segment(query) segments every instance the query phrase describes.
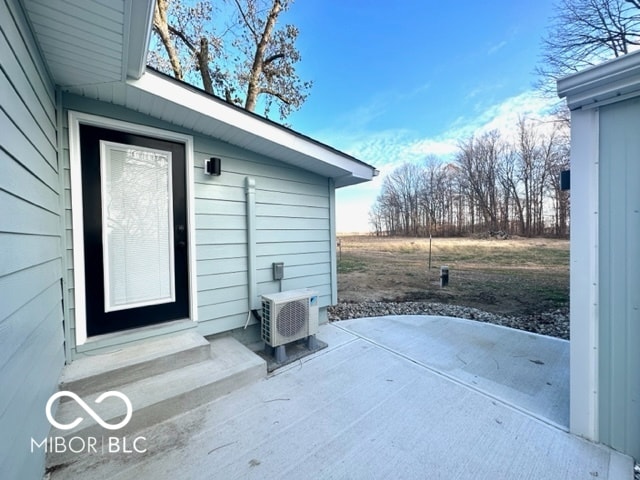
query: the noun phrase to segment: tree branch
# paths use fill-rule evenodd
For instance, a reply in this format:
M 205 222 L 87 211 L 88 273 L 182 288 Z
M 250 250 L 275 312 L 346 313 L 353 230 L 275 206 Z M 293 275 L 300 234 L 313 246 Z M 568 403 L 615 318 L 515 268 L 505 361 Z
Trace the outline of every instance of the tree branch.
M 203 87 L 206 92 L 213 94 L 213 88 L 211 76 L 209 69 L 209 57 L 208 42 L 206 37 L 201 37 L 200 42 L 200 49 L 197 53 L 198 68 L 200 72 L 203 83 Z
M 197 50 L 193 44 L 183 32 L 168 24 L 168 31 L 173 34 L 180 38 L 185 44 L 193 53 L 197 53 Z
M 183 78 L 183 72 L 180 64 L 179 57 L 169 33 L 167 18 L 167 0 L 158 0 L 155 5 L 153 19 L 153 28 L 159 36 L 166 50 L 175 78 L 182 80 Z
M 288 105 L 292 105 L 293 103 L 290 99 L 286 97 L 281 93 L 272 89 L 264 87 L 266 88 L 260 88 L 260 93 L 271 95 L 277 98 L 282 102 Z
M 245 103 L 245 108 L 250 111 L 254 111 L 257 102 L 257 98 L 260 91 L 259 79 L 264 67 L 264 55 L 268 45 L 271 40 L 273 30 L 277 20 L 278 16 L 282 10 L 281 0 L 273 0 L 272 7 L 267 17 L 263 32 L 257 45 L 252 65 L 249 76 L 247 95 Z
M 268 65 L 274 61 L 281 58 L 283 58 L 286 56 L 282 53 L 277 53 L 279 54 L 275 54 L 269 57 L 263 61 L 263 66 L 267 66 Z
M 258 43 L 259 36 L 253 27 L 245 13 L 239 1 L 238 0 L 234 0 L 235 3 L 245 24 L 250 31 L 253 37 L 256 44 Z

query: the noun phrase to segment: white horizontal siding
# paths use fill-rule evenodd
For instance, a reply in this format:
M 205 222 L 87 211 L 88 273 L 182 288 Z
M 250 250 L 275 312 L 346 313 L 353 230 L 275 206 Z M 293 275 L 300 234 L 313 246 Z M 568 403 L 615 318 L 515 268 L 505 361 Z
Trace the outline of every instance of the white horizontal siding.
M 46 401 L 55 390 L 64 361 L 61 282 L 62 273 L 59 202 L 55 94 L 21 6 L 17 0 L 0 0 L 0 138 L 0 203 L 3 213 L 0 217 L 0 344 L 0 378 L 5 394 L 0 395 L 0 416 L 1 422 L 0 449 L 3 453 L 0 468 L 4 478 L 40 478 L 44 471 L 44 456 L 38 453 L 31 454 L 27 447 L 30 437 L 44 437 L 50 427 L 43 415 L 34 415 L 34 412 L 43 412 Z

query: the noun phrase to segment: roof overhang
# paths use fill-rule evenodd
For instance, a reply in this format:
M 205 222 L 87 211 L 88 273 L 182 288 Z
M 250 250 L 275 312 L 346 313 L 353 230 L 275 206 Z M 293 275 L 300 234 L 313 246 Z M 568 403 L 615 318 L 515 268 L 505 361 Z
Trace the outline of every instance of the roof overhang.
M 196 132 L 283 162 L 332 179 L 337 188 L 369 181 L 379 173 L 375 168 L 345 153 L 262 117 L 230 104 L 216 97 L 161 73 L 149 69 L 138 79 L 63 89 L 68 92 L 117 105 L 163 120 L 180 128 Z
M 568 106 L 572 110 L 580 108 L 586 108 L 604 105 L 622 97 L 631 97 L 640 95 L 640 50 L 587 69 L 561 79 L 557 83 L 558 95 L 562 98 L 566 97 Z
M 199 89 L 160 73 L 146 68 L 147 53 L 152 27 L 154 0 L 21 0 L 53 80 L 62 90 L 86 97 L 123 106 L 187 129 L 200 133 L 333 179 L 336 187 L 351 185 L 371 180 L 378 173 L 375 168 L 349 155 L 276 123 L 232 105 Z
M 95 84 L 116 81 L 124 81 L 128 78 L 139 78 L 145 71 L 147 53 L 152 27 L 154 0 L 74 0 L 70 1 L 54 0 L 21 0 L 28 17 L 53 81 L 62 87 Z

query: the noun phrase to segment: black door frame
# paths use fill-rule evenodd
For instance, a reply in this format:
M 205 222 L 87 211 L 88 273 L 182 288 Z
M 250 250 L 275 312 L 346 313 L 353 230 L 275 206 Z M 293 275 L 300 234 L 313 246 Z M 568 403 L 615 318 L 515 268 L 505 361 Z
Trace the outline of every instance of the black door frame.
M 190 317 L 189 248 L 187 181 L 187 144 L 171 139 L 167 140 L 144 133 L 133 133 L 124 128 L 105 125 L 90 125 L 82 123 L 79 127 L 80 157 L 82 172 L 83 231 L 86 322 L 86 336 L 92 336 L 146 326 Z M 104 277 L 102 247 L 102 225 L 100 175 L 100 139 L 120 143 L 171 151 L 174 159 L 172 163 L 173 187 L 174 255 L 175 261 L 174 280 L 177 301 L 166 304 L 153 305 L 109 312 L 104 312 Z

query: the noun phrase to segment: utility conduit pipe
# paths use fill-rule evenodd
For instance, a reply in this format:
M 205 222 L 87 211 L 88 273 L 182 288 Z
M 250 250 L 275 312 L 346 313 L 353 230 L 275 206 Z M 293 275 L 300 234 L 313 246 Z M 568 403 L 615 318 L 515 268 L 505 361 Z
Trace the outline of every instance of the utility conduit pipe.
M 247 269 L 248 291 L 248 298 L 249 310 L 256 310 L 260 307 L 257 297 L 256 264 L 256 212 L 255 189 L 255 179 L 246 176 L 245 181 L 246 205 L 247 252 Z

